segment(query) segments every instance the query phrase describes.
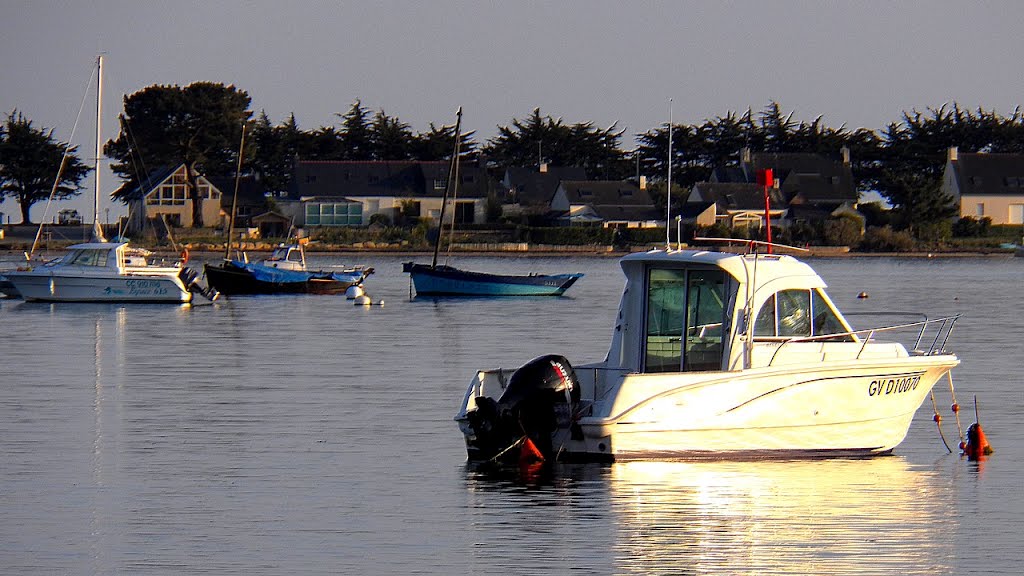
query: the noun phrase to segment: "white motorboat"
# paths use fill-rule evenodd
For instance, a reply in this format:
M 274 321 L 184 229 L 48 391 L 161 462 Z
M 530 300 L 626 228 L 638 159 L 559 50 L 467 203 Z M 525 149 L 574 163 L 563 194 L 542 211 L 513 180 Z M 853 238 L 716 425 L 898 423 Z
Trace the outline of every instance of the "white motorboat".
M 127 243 L 107 242 L 93 242 L 70 246 L 63 257 L 33 268 L 6 272 L 7 277 L 25 301 L 114 302 L 159 302 L 186 303 L 192 301 L 195 292 L 211 300 L 216 299 L 216 293 L 205 290 L 196 285 L 196 273 L 178 261 L 169 266 L 150 264 L 147 259 L 148 251 L 129 247 Z
M 938 380 L 960 363 L 956 356 L 944 350 L 957 316 L 892 327 L 855 331 L 825 293 L 825 282 L 805 263 L 785 255 L 660 250 L 626 256 L 620 261 L 626 280 L 606 360 L 573 368 L 565 358 L 555 355 L 539 357 L 517 370 L 480 370 L 472 380 L 456 418 L 465 439 L 470 460 L 486 461 L 534 455 L 543 459 L 732 458 L 850 456 L 882 454 L 892 451 L 905 437 L 913 417 Z M 906 344 L 894 340 L 909 333 Z
M 152 265 L 147 259 L 149 251 L 129 247 L 126 242 L 105 242 L 99 220 L 100 168 L 101 147 L 102 67 L 103 59 L 100 55 L 97 59 L 97 95 L 96 158 L 94 166 L 94 206 L 93 233 L 95 241 L 70 246 L 64 256 L 37 266 L 31 266 L 5 272 L 7 280 L 25 301 L 112 302 L 161 302 L 184 303 L 191 302 L 195 293 L 213 302 L 218 296 L 216 291 L 196 284 L 198 273 L 184 266 L 187 260 L 187 250 L 182 259 L 170 266 Z

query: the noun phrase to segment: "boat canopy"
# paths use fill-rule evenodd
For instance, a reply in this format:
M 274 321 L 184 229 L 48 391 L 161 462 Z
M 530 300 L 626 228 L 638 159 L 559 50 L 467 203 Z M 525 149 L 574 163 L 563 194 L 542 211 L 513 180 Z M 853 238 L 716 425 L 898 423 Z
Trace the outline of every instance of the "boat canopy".
M 823 290 L 827 285 L 807 264 L 787 255 L 747 255 L 719 252 L 685 250 L 673 251 L 659 250 L 625 256 L 620 262 L 626 281 L 608 355 L 605 361 L 606 367 L 636 372 L 738 370 L 749 366 L 751 355 L 743 348 L 751 339 L 777 343 L 786 339 L 845 333 L 851 330 Z

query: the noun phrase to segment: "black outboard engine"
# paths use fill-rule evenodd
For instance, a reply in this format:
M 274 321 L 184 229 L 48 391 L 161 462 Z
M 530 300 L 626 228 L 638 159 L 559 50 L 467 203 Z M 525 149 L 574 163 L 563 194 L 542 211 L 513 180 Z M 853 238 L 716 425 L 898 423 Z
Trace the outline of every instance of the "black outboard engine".
M 515 371 L 501 397 L 496 401 L 487 397 L 476 397 L 477 409 L 466 414 L 476 437 L 477 456 L 485 460 L 514 461 L 520 457 L 520 451 L 514 448 L 526 436 L 538 450 L 546 461 L 554 459 L 558 447 L 552 445 L 552 436 L 556 430 L 569 430 L 573 425 L 573 418 L 580 404 L 580 387 L 574 371 L 567 359 L 559 355 L 547 355 L 532 360 Z

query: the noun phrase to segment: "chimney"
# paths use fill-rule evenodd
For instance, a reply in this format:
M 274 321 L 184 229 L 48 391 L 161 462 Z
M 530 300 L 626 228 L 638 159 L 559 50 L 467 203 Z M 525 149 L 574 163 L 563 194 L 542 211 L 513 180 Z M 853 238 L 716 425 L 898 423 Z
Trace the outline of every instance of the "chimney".
M 850 158 L 850 150 L 847 146 L 843 146 L 840 151 L 843 165 L 849 165 L 851 161 Z
M 547 173 L 548 171 L 548 164 L 546 163 L 541 163 L 540 166 L 540 173 Z
M 642 175 L 641 177 L 640 175 L 639 185 L 639 189 L 643 191 L 648 189 L 647 188 L 647 177 Z
M 947 161 L 954 162 L 958 162 L 958 147 L 953 146 L 948 149 L 947 156 Z

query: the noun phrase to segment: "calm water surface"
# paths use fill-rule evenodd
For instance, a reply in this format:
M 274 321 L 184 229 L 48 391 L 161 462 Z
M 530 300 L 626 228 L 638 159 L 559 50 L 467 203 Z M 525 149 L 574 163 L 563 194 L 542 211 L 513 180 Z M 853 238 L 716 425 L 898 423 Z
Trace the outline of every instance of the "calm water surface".
M 385 306 L 357 307 L 342 298 L 289 296 L 228 298 L 212 306 L 45 304 L 0 300 L 0 573 L 9 574 L 918 574 L 1020 574 L 1024 559 L 1019 537 L 1024 529 L 1024 399 L 1020 362 L 1023 259 L 822 259 L 810 261 L 830 285 L 829 294 L 845 312 L 886 310 L 964 313 L 950 344 L 964 361 L 954 375 L 965 428 L 973 419 L 973 395 L 978 394 L 983 425 L 997 452 L 986 463 L 969 463 L 943 449 L 927 402 L 894 457 L 800 462 L 649 462 L 558 466 L 548 478 L 486 475 L 466 467 L 462 438 L 451 418 L 476 368 L 515 367 L 540 354 L 559 351 L 577 364 L 604 357 L 623 280 L 614 258 L 459 258 L 469 269 L 587 273 L 564 298 L 528 299 L 411 300 L 400 258 L 369 256 L 354 262 L 376 267 L 367 291 Z M 948 386 L 936 387 L 947 439 L 957 442 Z M 341 264 L 340 258 L 319 256 L 315 264 Z

